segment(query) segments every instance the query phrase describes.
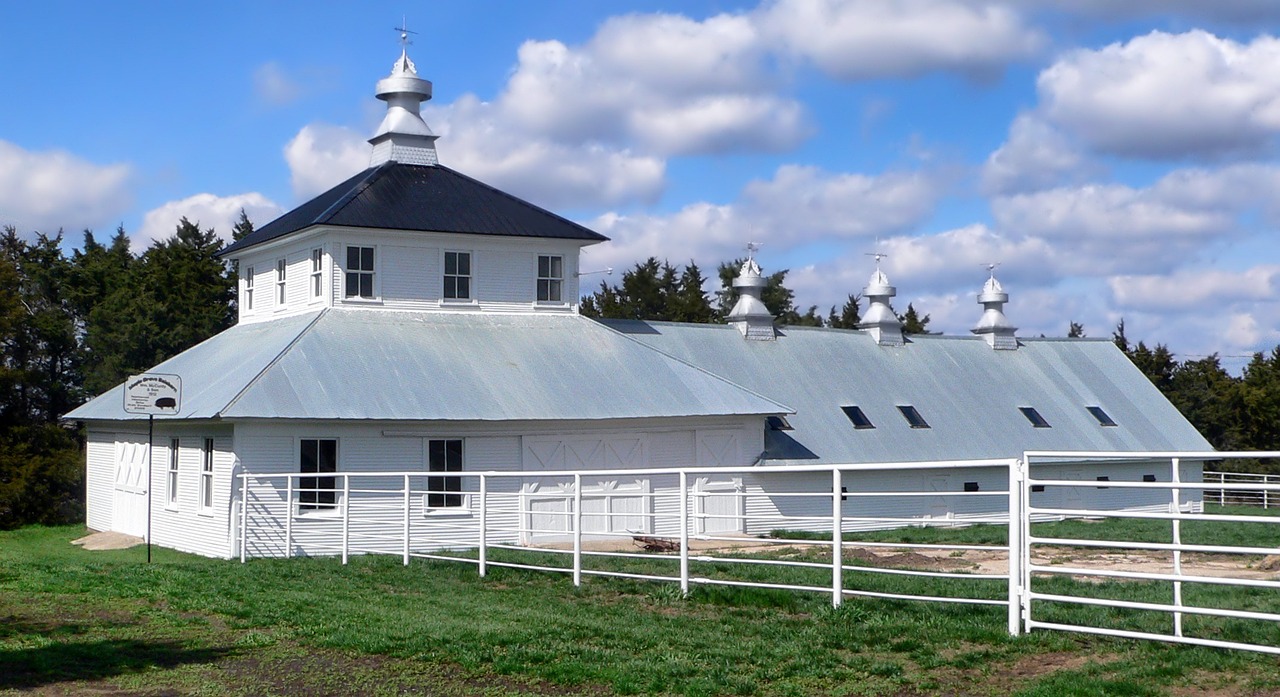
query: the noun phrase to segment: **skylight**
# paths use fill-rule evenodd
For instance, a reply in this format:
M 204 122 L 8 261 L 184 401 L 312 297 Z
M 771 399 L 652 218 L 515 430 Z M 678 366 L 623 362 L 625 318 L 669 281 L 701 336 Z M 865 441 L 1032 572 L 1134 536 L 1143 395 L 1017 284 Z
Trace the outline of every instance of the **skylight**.
M 931 427 L 914 406 L 908 405 L 900 405 L 897 407 L 912 428 L 921 429 L 927 429 Z
M 875 429 L 874 425 L 865 414 L 858 406 L 842 406 L 841 409 L 856 429 Z
M 1044 419 L 1034 407 L 1019 407 L 1019 410 L 1035 428 L 1051 428 L 1050 424 Z
M 1102 427 L 1114 427 L 1118 424 L 1099 406 L 1090 406 L 1086 407 L 1091 415 L 1092 414 Z

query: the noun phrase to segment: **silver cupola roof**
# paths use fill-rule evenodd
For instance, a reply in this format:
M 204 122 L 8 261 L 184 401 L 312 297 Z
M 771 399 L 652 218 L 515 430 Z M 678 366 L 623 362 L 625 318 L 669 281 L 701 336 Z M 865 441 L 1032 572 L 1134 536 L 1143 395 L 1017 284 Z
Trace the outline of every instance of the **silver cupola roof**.
M 990 275 L 977 298 L 978 303 L 984 307 L 984 311 L 978 323 L 971 331 L 984 338 L 991 347 L 998 350 L 1017 350 L 1018 342 L 1015 334 L 1016 329 L 1004 314 L 1003 307 L 1010 298 L 994 275 L 995 264 L 989 264 L 988 268 Z
M 374 135 L 369 141 L 373 146 L 370 167 L 390 161 L 426 165 L 439 164 L 434 142 L 438 137 L 430 129 L 420 115 L 420 104 L 432 98 L 432 83 L 419 77 L 414 64 L 407 54 L 408 33 L 401 29 L 402 54 L 394 64 L 390 75 L 376 83 L 376 97 L 387 102 L 387 113 Z
M 738 292 L 736 303 L 726 319 L 728 323 L 738 328 L 744 337 L 749 340 L 770 340 L 777 339 L 773 318 L 762 299 L 762 293 L 767 283 L 752 255 L 759 246 L 753 243 L 748 245 L 748 258 L 743 262 L 738 275 L 733 282 L 733 286 Z
M 890 305 L 890 299 L 896 295 L 896 288 L 890 284 L 887 277 L 880 268 L 880 261 L 885 255 L 878 253 L 874 255 L 876 267 L 862 295 L 868 300 L 869 308 L 857 327 L 868 331 L 877 344 L 885 346 L 901 346 L 905 344 L 901 322 Z

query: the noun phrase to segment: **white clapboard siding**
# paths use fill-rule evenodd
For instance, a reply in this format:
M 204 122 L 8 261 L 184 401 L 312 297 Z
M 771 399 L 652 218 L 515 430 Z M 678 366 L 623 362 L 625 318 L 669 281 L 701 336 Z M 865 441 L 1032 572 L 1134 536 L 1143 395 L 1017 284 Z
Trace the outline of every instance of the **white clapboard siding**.
M 115 434 L 97 430 L 90 429 L 87 435 L 86 509 L 86 523 L 90 529 L 98 531 L 110 531 L 112 524 L 112 512 L 115 458 Z
M 156 429 L 154 460 L 152 476 L 152 531 L 154 544 L 204 556 L 225 558 L 231 556 L 231 520 L 234 455 L 230 429 L 225 427 L 216 432 L 212 431 Z M 200 480 L 203 463 L 204 438 L 214 438 L 213 478 L 213 507 L 204 508 L 200 499 Z M 167 461 L 170 439 L 175 437 L 180 441 L 177 507 L 168 507 L 165 497 L 167 477 Z

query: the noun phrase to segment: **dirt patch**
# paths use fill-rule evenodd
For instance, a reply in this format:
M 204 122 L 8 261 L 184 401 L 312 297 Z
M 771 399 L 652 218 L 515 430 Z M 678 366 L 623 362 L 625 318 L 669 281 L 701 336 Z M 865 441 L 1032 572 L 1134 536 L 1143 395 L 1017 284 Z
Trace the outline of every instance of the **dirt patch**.
M 1009 669 L 1007 675 L 1018 678 L 1034 678 L 1065 670 L 1074 670 L 1092 664 L 1108 662 L 1109 657 L 1105 655 L 1097 655 L 1066 652 L 1052 652 L 1026 656 L 1015 662 Z
M 118 532 L 105 531 L 92 533 L 86 536 L 71 541 L 71 544 L 81 546 L 87 550 L 94 551 L 126 549 L 146 543 L 144 539 Z

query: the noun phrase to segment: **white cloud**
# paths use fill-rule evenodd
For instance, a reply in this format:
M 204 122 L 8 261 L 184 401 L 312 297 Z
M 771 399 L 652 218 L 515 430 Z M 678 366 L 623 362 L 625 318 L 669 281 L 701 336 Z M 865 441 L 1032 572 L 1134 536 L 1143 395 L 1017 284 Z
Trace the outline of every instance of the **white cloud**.
M 1020 114 L 1013 122 L 1006 142 L 990 155 L 982 170 L 982 189 L 989 194 L 1024 193 L 1049 188 L 1070 182 L 1095 169 L 1062 133 L 1036 116 L 1029 114 Z
M 253 85 L 255 96 L 261 101 L 272 106 L 281 106 L 292 102 L 299 98 L 303 92 L 302 86 L 293 77 L 289 76 L 279 64 L 273 61 L 261 65 L 253 72 Z
M 318 123 L 305 125 L 284 148 L 284 155 L 291 172 L 291 182 L 294 193 L 300 199 L 309 199 L 367 168 L 369 164 L 371 151 L 366 139 L 351 129 Z
M 197 194 L 180 200 L 168 202 L 146 213 L 140 230 L 131 237 L 131 246 L 136 253 L 148 248 L 155 241 L 165 239 L 172 236 L 180 219 L 185 217 L 203 230 L 212 228 L 224 242 L 230 243 L 232 230 L 242 209 L 256 227 L 261 227 L 284 212 L 283 208 L 260 193 L 251 192 L 231 196 L 221 197 L 208 193 Z
M 0 225 L 12 225 L 21 232 L 41 231 L 51 234 L 60 228 L 69 231 L 115 224 L 132 204 L 133 168 L 126 164 L 98 165 L 64 151 L 30 151 L 0 139 Z
M 1069 53 L 1041 73 L 1037 82 L 1043 115 L 1098 150 L 1122 155 L 1152 158 L 1214 156 L 1268 149 L 1280 127 L 1280 73 L 1275 67 L 1280 61 L 1280 40 L 1264 35 L 1245 45 L 1198 30 L 1177 35 L 1155 32 L 1096 50 L 1079 50 Z
M 1034 55 L 1047 42 L 1043 33 L 1026 25 L 1015 9 L 990 2 L 970 2 L 955 0 L 902 0 L 894 3 L 857 0 L 778 0 L 761 7 L 756 18 L 761 33 L 784 50 L 807 59 L 838 79 L 852 80 L 917 76 L 932 72 L 957 72 L 979 77 L 998 73 L 1007 63 Z
M 1181 269 L 1167 275 L 1126 275 L 1111 277 L 1108 282 L 1118 305 L 1140 311 L 1196 311 L 1214 314 L 1234 303 L 1245 301 L 1267 301 L 1275 299 L 1280 266 L 1271 264 L 1252 267 L 1242 272 L 1217 269 Z

